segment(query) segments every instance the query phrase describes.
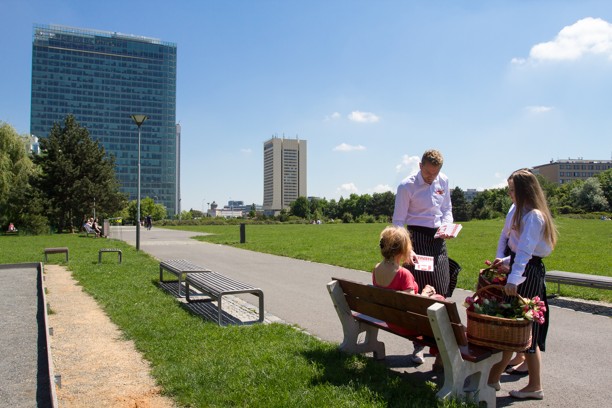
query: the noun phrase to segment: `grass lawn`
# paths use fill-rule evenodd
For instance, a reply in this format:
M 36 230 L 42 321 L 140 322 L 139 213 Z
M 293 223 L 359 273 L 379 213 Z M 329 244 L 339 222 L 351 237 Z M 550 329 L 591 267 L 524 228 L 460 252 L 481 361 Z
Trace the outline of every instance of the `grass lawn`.
M 182 406 L 203 407 L 247 406 L 252 407 L 448 407 L 466 406 L 454 401 L 437 402 L 433 383 L 412 382 L 371 359 L 339 352 L 335 344 L 326 343 L 286 325 L 281 324 L 220 327 L 188 312 L 170 295 L 157 287 L 159 264 L 153 258 L 120 241 L 87 238 L 78 235 L 64 234 L 44 236 L 0 236 L 0 264 L 43 261 L 43 249 L 47 247 L 66 246 L 70 248 L 70 262 L 66 264 L 85 291 L 92 295 L 127 338 L 134 341 L 138 350 L 151 362 L 153 376 L 165 392 Z M 102 264 L 98 264 L 98 249 L 111 246 L 123 249 L 123 264 L 118 264 L 115 256 L 104 256 Z M 49 255 L 50 263 L 65 264 L 63 254 Z
M 246 229 L 246 243 L 240 244 L 239 225 L 180 226 L 175 228 L 210 233 L 214 235 L 197 237 L 197 239 L 256 251 L 369 271 L 380 259 L 378 243 L 380 233 L 385 225 L 381 224 L 324 224 L 318 225 L 304 224 L 258 225 L 247 224 Z M 612 276 L 612 222 L 563 218 L 556 218 L 559 234 L 558 246 L 544 262 L 548 270 L 558 270 Z M 494 260 L 499 235 L 503 225 L 503 219 L 483 221 L 479 220 L 462 223 L 463 228 L 458 238 L 448 241 L 449 256 L 459 262 L 463 269 L 459 276 L 458 286 L 472 291 L 476 286 L 478 271 L 483 268 L 485 259 Z M 561 285 L 562 296 L 612 302 L 612 292 L 568 285 Z

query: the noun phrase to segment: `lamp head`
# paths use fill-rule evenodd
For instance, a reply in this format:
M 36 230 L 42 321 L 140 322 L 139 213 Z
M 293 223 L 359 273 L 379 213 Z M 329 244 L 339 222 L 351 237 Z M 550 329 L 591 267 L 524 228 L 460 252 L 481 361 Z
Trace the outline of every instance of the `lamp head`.
M 130 116 L 138 128 L 139 127 L 148 119 L 148 116 L 141 114 L 134 114 Z

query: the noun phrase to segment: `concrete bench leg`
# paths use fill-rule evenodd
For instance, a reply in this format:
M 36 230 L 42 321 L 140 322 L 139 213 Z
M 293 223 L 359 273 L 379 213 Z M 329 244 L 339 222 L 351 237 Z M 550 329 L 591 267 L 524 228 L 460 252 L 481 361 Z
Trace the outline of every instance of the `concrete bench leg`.
M 375 359 L 380 360 L 385 358 L 385 344 L 377 339 L 379 329 L 366 324 L 362 324 L 353 317 L 345 298 L 340 284 L 335 281 L 331 281 L 327 286 L 331 298 L 342 325 L 344 336 L 343 341 L 339 347 L 342 350 L 351 353 L 360 353 L 373 352 Z M 359 342 L 359 334 L 365 332 L 365 338 L 363 342 Z
M 485 401 L 488 408 L 496 408 L 496 395 L 495 390 L 487 385 L 488 376 L 492 366 L 501 360 L 503 353 L 495 353 L 488 358 L 476 363 L 463 360 L 444 305 L 439 303 L 430 306 L 427 311 L 444 367 L 444 383 L 437 394 L 438 398 L 443 399 L 453 396 L 466 399 L 473 398 L 477 401 Z M 468 387 L 464 386 L 467 379 Z

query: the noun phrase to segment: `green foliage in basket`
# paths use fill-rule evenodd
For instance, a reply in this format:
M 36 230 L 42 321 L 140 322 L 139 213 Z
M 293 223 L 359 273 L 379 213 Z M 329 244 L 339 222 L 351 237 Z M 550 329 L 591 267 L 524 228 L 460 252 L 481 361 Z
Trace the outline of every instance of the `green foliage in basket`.
M 539 324 L 544 324 L 544 314 L 546 307 L 541 299 L 537 296 L 531 299 L 523 298 L 519 296 L 513 298 L 509 301 L 505 301 L 492 297 L 470 296 L 465 299 L 464 305 L 468 311 L 486 315 L 504 318 L 521 320 L 524 319 L 537 322 Z

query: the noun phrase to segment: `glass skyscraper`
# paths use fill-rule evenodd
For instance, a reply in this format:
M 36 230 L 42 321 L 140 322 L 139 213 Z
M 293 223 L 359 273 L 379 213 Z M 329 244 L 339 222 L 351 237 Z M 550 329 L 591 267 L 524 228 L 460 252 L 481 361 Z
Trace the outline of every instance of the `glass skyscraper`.
M 129 115 L 136 114 L 148 115 L 148 119 L 141 128 L 141 198 L 150 197 L 166 206 L 169 217 L 178 211 L 179 189 L 178 175 L 179 149 L 176 122 L 176 77 L 177 49 L 176 44 L 146 37 L 94 30 L 52 25 L 35 25 L 33 31 L 31 111 L 31 134 L 40 137 L 47 137 L 54 122 L 62 123 L 67 114 L 73 114 L 80 125 L 87 128 L 91 138 L 100 142 L 108 153 L 116 157 L 116 174 L 120 182 L 122 191 L 128 193 L 130 201 L 137 199 L 138 129 Z

